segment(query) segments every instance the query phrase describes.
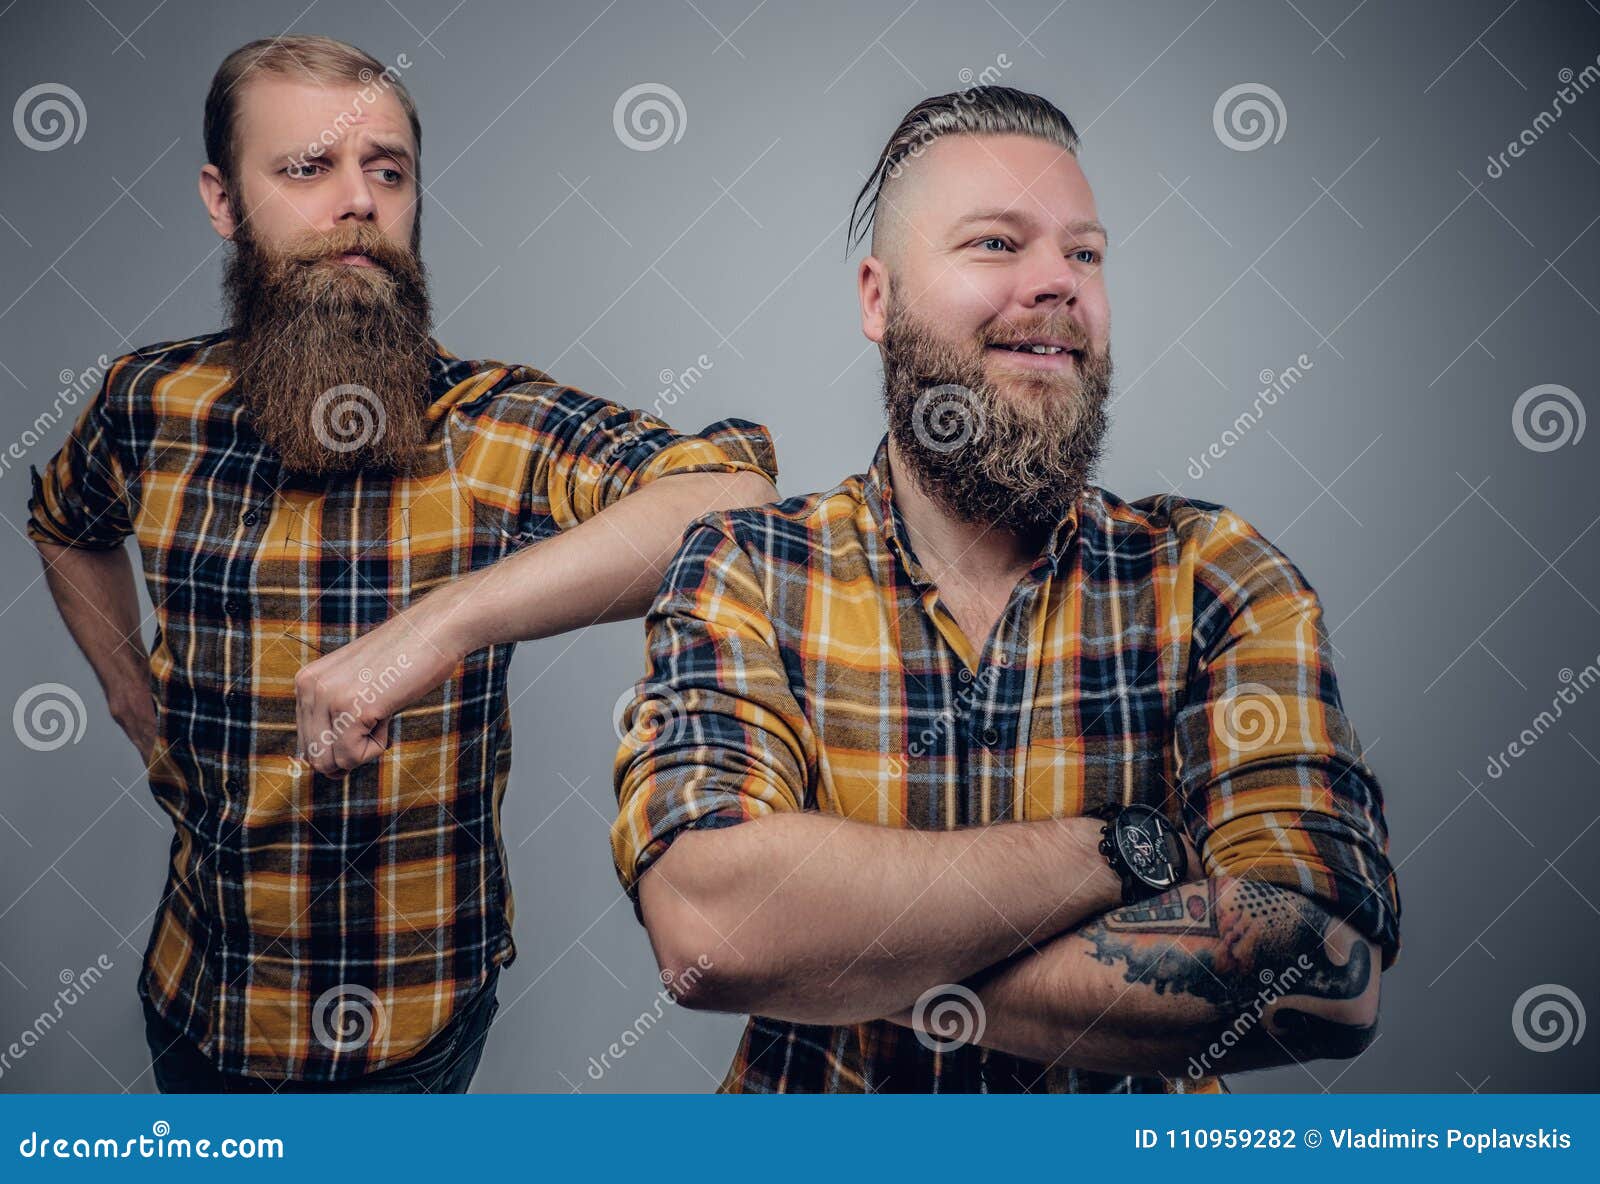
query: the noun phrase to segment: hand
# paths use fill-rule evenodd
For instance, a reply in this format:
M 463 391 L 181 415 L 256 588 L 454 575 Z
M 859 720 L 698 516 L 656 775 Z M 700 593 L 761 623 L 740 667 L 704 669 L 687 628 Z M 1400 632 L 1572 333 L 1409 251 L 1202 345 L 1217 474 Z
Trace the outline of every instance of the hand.
M 299 755 L 319 773 L 336 777 L 379 757 L 388 746 L 387 721 L 399 711 L 427 695 L 448 678 L 468 651 L 451 626 L 451 600 L 434 596 L 410 608 L 357 639 L 302 668 L 295 678 L 296 712 Z

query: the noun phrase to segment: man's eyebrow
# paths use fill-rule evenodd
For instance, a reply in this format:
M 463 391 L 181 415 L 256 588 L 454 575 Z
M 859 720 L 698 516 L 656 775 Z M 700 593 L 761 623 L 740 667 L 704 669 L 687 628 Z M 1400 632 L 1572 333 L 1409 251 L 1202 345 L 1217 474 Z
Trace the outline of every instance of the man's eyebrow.
M 409 165 L 413 159 L 410 150 L 401 143 L 390 141 L 375 141 L 371 146 L 371 154 L 376 155 L 385 155 L 390 156 L 401 162 Z
M 956 224 L 959 227 L 973 223 L 988 222 L 1000 222 L 1023 226 L 1035 225 L 1034 220 L 1014 209 L 995 208 L 972 212 L 960 218 Z M 1088 235 L 1097 234 L 1103 239 L 1109 240 L 1108 232 L 1102 223 L 1093 219 L 1076 219 L 1063 224 L 1062 229 L 1073 235 Z
M 408 166 L 413 163 L 413 153 L 400 141 L 383 140 L 370 142 L 364 154 L 369 157 L 378 156 L 388 156 Z M 319 145 L 315 156 L 334 156 L 343 145 L 341 141 L 336 141 L 332 144 Z M 285 159 L 298 160 L 306 153 L 302 147 L 281 152 L 278 155 Z

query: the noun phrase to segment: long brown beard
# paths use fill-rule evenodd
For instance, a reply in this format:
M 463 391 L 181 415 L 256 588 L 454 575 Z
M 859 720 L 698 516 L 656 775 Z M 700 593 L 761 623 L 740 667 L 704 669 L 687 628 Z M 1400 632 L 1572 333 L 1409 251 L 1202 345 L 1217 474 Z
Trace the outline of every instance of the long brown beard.
M 1063 318 L 989 327 L 968 347 L 949 342 L 898 309 L 891 313 L 883 342 L 885 404 L 892 438 L 921 489 L 945 512 L 964 521 L 1025 532 L 1052 529 L 1083 493 L 1098 463 L 1109 420 L 1106 413 L 1112 370 L 1109 349 L 1093 349 L 1075 323 Z M 987 344 L 1048 334 L 1083 350 L 1074 369 L 1057 373 L 1006 374 L 1006 391 L 999 390 L 986 374 Z
M 345 225 L 332 233 L 305 233 L 286 247 L 266 247 L 239 224 L 222 281 L 230 315 L 235 378 L 255 431 L 278 455 L 285 470 L 311 476 L 362 470 L 401 474 L 413 468 L 426 440 L 431 317 L 424 270 L 416 254 L 392 242 L 372 223 Z M 336 257 L 351 252 L 365 254 L 380 266 L 373 268 L 343 265 Z

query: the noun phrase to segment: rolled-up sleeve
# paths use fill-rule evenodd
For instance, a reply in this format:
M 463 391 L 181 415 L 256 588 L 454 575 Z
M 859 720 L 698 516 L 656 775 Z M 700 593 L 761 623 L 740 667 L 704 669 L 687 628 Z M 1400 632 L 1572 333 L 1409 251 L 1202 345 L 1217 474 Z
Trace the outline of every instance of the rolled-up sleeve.
M 31 542 L 105 551 L 121 544 L 133 531 L 128 475 L 109 394 L 114 367 L 93 398 L 83 409 L 63 445 L 46 465 L 42 474 L 30 465 L 31 491 L 26 532 Z
M 530 530 L 542 522 L 558 530 L 570 529 L 652 481 L 673 474 L 756 472 L 776 482 L 777 464 L 770 433 L 765 427 L 739 419 L 720 420 L 693 434 L 681 433 L 655 417 L 553 382 L 524 383 L 508 390 L 499 402 L 503 419 L 493 427 L 493 436 L 502 443 L 511 432 L 527 451 L 522 484 L 522 518 Z
M 1319 598 L 1293 563 L 1237 515 L 1222 509 L 1194 559 L 1194 638 L 1186 700 L 1177 717 L 1176 737 L 1186 815 L 1194 825 L 1207 872 L 1270 882 L 1313 899 L 1380 946 L 1385 970 L 1398 956 L 1400 903 L 1395 873 L 1390 863 L 1382 791 L 1341 702 Z
M 611 832 L 614 861 L 621 884 L 637 904 L 638 880 L 677 835 L 688 829 L 733 825 L 769 814 L 806 809 L 809 774 L 815 763 L 815 737 L 791 689 L 759 583 L 748 556 L 725 529 L 726 515 L 704 518 L 689 529 L 647 619 L 647 670 L 622 718 L 625 731 L 613 768 L 619 811 Z

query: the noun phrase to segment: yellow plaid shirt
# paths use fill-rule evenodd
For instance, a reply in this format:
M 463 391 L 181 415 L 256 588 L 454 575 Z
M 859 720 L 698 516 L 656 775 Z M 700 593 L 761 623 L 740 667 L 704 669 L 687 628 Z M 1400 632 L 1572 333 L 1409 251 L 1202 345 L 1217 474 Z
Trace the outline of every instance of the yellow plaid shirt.
M 356 639 L 435 587 L 585 520 L 632 491 L 668 473 L 777 469 L 766 429 L 731 419 L 684 437 L 655 419 L 563 386 L 531 367 L 457 359 L 433 343 L 425 462 L 404 479 L 357 473 L 316 481 L 293 480 L 250 426 L 223 334 L 149 347 L 117 359 L 44 474 L 34 471 L 29 538 L 68 547 L 113 548 L 136 536 L 157 627 L 149 662 L 160 736 L 148 773 L 154 795 L 176 823 L 169 874 L 140 979 L 140 992 L 227 1071 L 275 1079 L 344 1080 L 418 1053 L 513 955 L 512 906 L 499 818 L 512 753 L 505 681 L 514 646 L 498 645 L 471 653 L 438 690 L 395 716 L 383 757 L 342 777 L 324 777 L 297 761 L 293 678 L 305 664 Z
M 690 530 L 648 619 L 648 672 L 637 688 L 614 774 L 620 809 L 611 837 L 619 879 L 636 900 L 639 877 L 683 829 L 732 825 L 779 811 L 822 811 L 883 826 L 941 829 L 1080 815 L 1112 802 L 1149 802 L 1189 831 L 1210 873 L 1268 881 L 1312 898 L 1380 944 L 1385 967 L 1397 956 L 1399 906 L 1379 788 L 1340 700 L 1318 598 L 1297 568 L 1234 512 L 1171 494 L 1129 503 L 1092 486 L 1060 525 L 1015 592 L 982 652 L 975 653 L 911 549 L 893 499 L 886 440 L 869 471 L 826 493 L 704 518 Z M 1218 1092 L 1221 1079 L 1175 1080 L 1047 1067 L 973 1045 L 938 1054 L 886 1019 L 852 1026 L 805 1025 L 752 1016 L 721 1088 L 731 1091 L 891 1091 Z

